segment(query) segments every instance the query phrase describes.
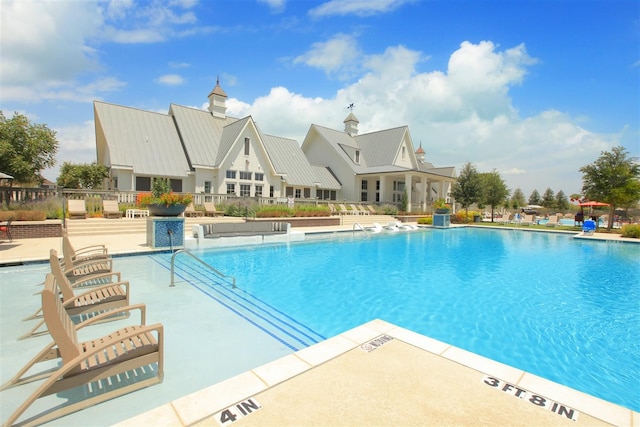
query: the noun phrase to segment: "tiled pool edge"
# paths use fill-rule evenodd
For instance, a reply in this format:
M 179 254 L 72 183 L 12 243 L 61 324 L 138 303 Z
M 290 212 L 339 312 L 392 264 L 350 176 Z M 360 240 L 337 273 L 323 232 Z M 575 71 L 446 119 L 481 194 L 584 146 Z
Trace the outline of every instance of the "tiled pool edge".
M 640 413 L 503 364 L 380 320 L 374 320 L 319 343 L 221 382 L 119 423 L 115 426 L 122 427 L 145 425 L 162 425 L 189 426 L 197 423 L 229 407 L 250 397 L 333 359 L 381 335 L 385 334 L 408 344 L 484 374 L 490 375 L 539 395 L 571 407 L 580 412 L 613 425 L 626 426 L 640 426 Z

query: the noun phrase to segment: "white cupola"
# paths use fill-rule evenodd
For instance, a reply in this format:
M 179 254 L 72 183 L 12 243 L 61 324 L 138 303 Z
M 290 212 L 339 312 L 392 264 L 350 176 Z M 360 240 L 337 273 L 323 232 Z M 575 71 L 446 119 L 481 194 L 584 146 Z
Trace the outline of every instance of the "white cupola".
M 216 86 L 208 96 L 209 101 L 209 105 L 208 109 L 214 117 L 222 118 L 222 119 L 226 118 L 226 100 L 227 96 L 223 89 L 219 86 L 219 77 L 216 82 Z
M 344 121 L 345 127 L 345 132 L 349 134 L 350 136 L 354 136 L 358 134 L 358 124 L 359 122 L 355 115 L 351 112 Z

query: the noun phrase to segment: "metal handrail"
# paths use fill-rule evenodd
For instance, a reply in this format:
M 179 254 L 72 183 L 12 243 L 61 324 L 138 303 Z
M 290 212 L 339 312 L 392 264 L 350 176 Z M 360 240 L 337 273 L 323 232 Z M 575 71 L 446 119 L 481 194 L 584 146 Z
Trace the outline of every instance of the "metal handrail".
M 175 286 L 174 281 L 174 271 L 175 257 L 180 253 L 184 253 L 190 256 L 199 262 L 204 266 L 208 268 L 224 279 L 231 278 L 232 280 L 232 287 L 236 289 L 236 281 L 235 277 L 226 275 L 219 271 L 196 256 L 189 251 L 185 249 L 181 249 L 174 252 L 171 259 L 171 282 L 170 287 Z
M 354 223 L 352 229 L 353 232 L 357 231 L 356 230 L 356 226 L 362 231 L 366 237 L 370 237 L 369 234 L 369 230 L 368 230 L 365 228 L 359 223 Z

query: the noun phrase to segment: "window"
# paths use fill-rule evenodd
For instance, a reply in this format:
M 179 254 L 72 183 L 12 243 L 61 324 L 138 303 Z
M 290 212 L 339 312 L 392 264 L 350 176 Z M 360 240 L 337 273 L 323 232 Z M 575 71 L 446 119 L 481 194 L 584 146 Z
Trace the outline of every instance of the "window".
M 264 175 L 265 174 L 256 172 L 254 175 L 255 179 L 255 181 L 264 181 Z
M 236 171 L 232 170 L 227 170 L 226 173 L 226 178 L 231 179 L 235 179 L 236 177 Z
M 250 138 L 245 138 L 244 141 L 244 155 L 249 155 L 250 153 Z
M 380 182 L 378 179 L 376 182 L 376 190 L 379 191 L 380 189 Z
M 273 198 L 274 196 L 274 188 L 275 187 L 271 186 L 269 188 L 269 197 Z
M 207 193 L 211 193 L 211 181 L 205 181 L 204 184 L 204 192 Z
M 406 147 L 404 146 L 402 146 L 402 157 L 401 157 L 404 161 L 405 157 Z
M 366 191 L 362 191 L 364 192 L 361 192 L 361 201 L 366 202 L 367 200 L 368 193 Z
M 230 195 L 235 195 L 235 184 L 231 183 L 228 183 L 227 186 L 227 191 L 226 193 Z
M 361 151 L 357 150 L 355 152 L 355 163 L 360 163 L 360 152 Z
M 240 171 L 239 175 L 239 179 L 244 180 L 251 180 L 252 174 L 252 172 Z
M 118 189 L 118 177 L 114 177 L 113 180 L 113 189 Z
M 182 180 L 174 179 L 170 179 L 170 187 L 173 192 L 182 192 Z
M 285 194 L 286 197 L 292 197 L 293 195 L 293 187 L 286 187 Z
M 295 198 L 301 198 L 301 190 L 297 188 L 296 190 L 295 188 Z
M 368 188 L 368 181 L 364 180 L 361 183 L 361 190 L 367 190 Z
M 308 199 L 312 196 L 310 196 L 310 190 L 311 192 L 310 188 L 304 188 L 304 197 Z
M 246 184 L 241 184 L 240 187 L 240 196 L 243 197 L 248 197 L 250 196 L 251 186 L 252 185 Z
M 137 176 L 136 179 L 136 191 L 150 191 L 151 189 L 151 178 L 149 177 L 141 177 Z
M 262 197 L 263 193 L 263 186 L 261 185 L 256 185 L 255 188 L 255 197 Z

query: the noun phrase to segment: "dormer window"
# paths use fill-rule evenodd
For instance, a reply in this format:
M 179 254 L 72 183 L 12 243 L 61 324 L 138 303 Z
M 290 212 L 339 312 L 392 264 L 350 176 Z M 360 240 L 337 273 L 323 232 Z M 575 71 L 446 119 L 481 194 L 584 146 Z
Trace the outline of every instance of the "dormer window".
M 247 155 L 247 157 L 250 153 L 250 138 L 245 138 L 244 143 L 244 155 Z
M 357 150 L 355 152 L 355 163 L 359 164 L 360 162 L 360 152 L 361 151 Z

